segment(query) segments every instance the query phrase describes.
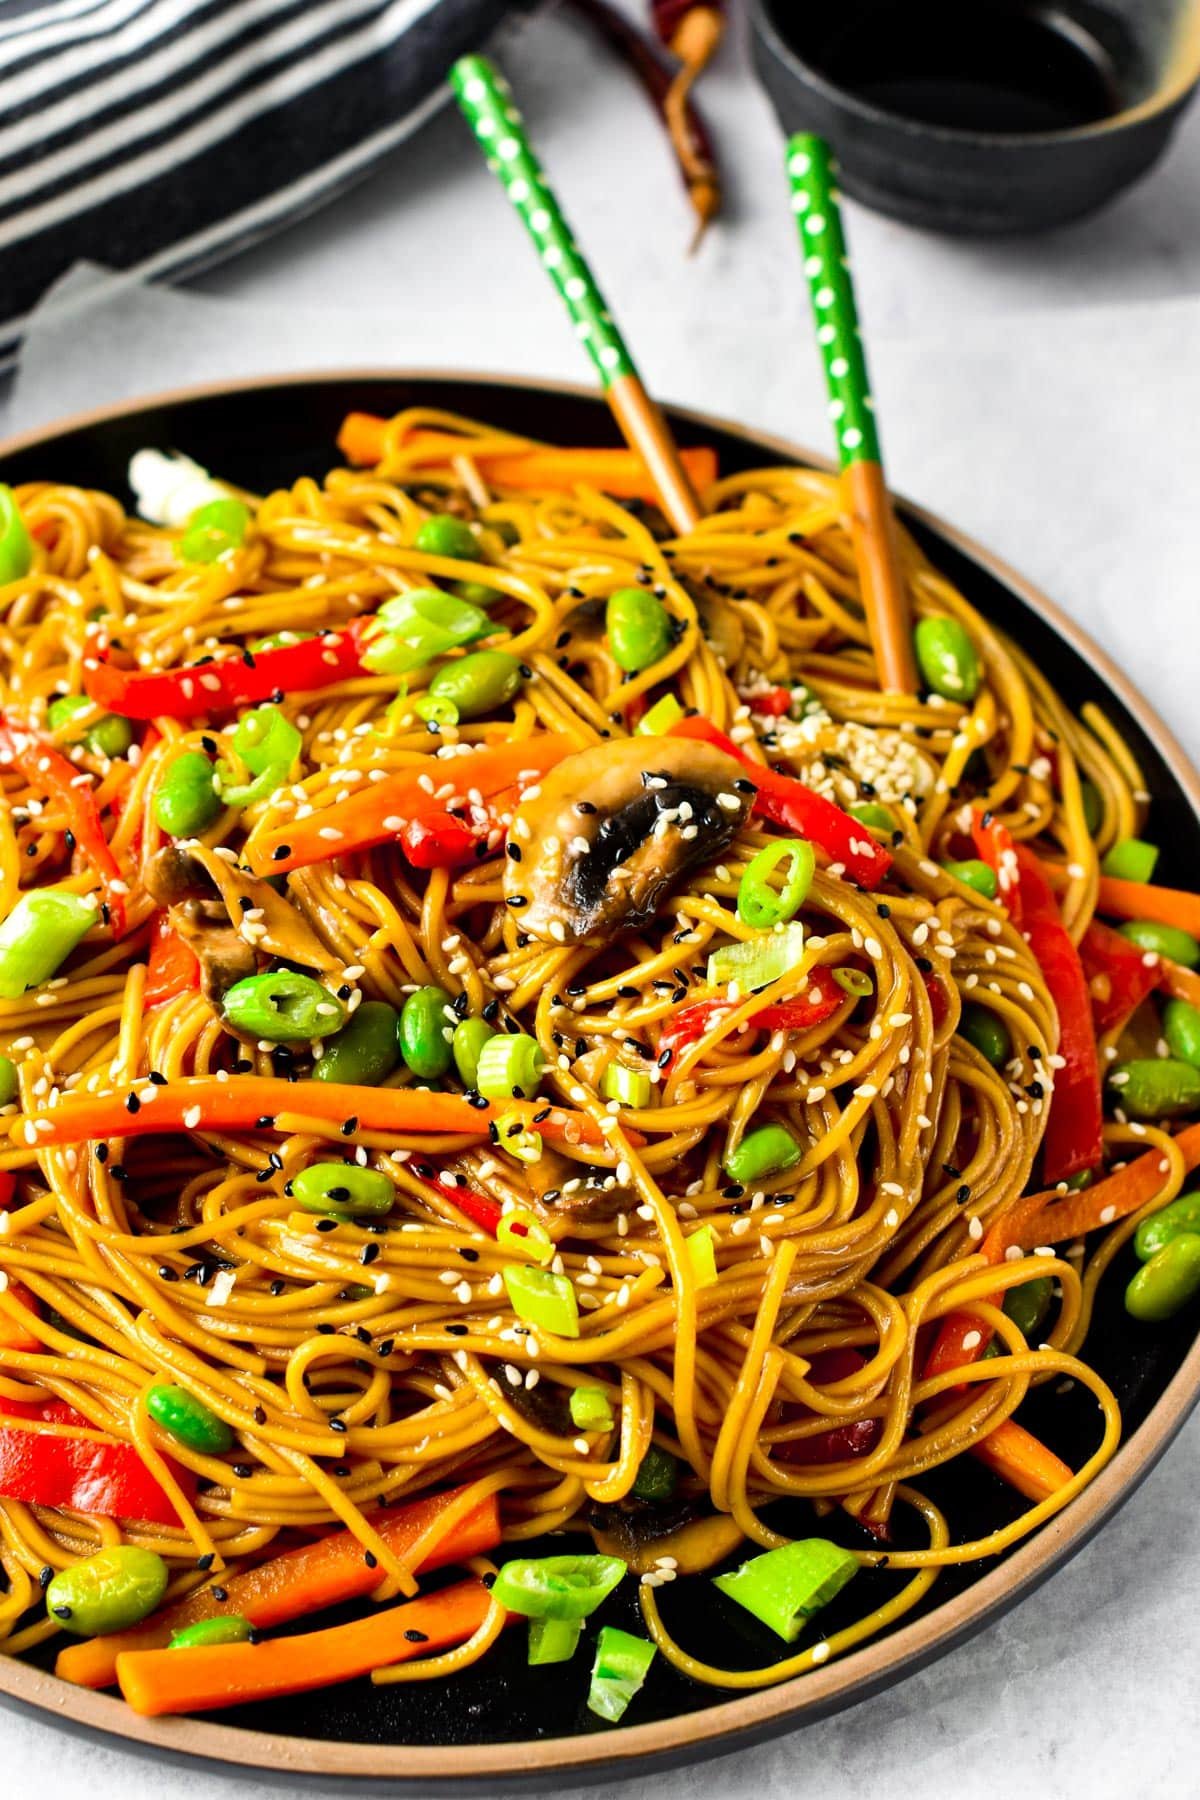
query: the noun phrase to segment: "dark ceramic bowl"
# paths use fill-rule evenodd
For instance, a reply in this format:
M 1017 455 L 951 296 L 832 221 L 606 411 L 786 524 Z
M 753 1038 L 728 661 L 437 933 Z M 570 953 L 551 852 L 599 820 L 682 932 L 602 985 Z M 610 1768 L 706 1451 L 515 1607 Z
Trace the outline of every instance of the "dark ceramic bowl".
M 197 1718 L 141 1720 L 118 1699 L 68 1686 L 35 1661 L 0 1660 L 0 1696 L 77 1731 L 109 1735 L 147 1753 L 246 1770 L 296 1789 L 308 1777 L 354 1790 L 480 1791 L 617 1779 L 716 1754 L 786 1731 L 876 1692 L 952 1648 L 1042 1582 L 1098 1529 L 1147 1474 L 1200 1396 L 1200 1300 L 1160 1328 L 1139 1327 L 1122 1309 L 1130 1255 L 1101 1284 L 1088 1355 L 1118 1396 L 1125 1424 L 1123 1446 L 1085 1494 L 1008 1556 L 944 1571 L 924 1604 L 890 1633 L 799 1679 L 732 1699 L 679 1676 L 659 1657 L 625 1727 L 605 1726 L 585 1711 L 586 1659 L 528 1671 L 523 1633 L 509 1632 L 479 1664 L 443 1684 L 373 1688 L 366 1680 Z M 173 446 L 256 490 L 324 472 L 337 461 L 334 439 L 343 415 L 358 408 L 388 415 L 408 406 L 448 408 L 553 442 L 614 443 L 615 429 L 605 404 L 590 390 L 461 375 L 391 372 L 288 378 L 172 394 L 65 422 L 0 448 L 0 480 L 52 479 L 123 492 L 128 458 L 141 445 Z M 1111 662 L 1045 598 L 983 550 L 927 514 L 901 506 L 902 517 L 932 559 L 987 616 L 1019 640 L 1074 707 L 1095 701 L 1130 742 L 1153 798 L 1164 880 L 1182 885 L 1200 864 L 1200 781 L 1168 733 Z M 708 1582 L 683 1583 L 661 1595 L 668 1622 L 695 1654 L 725 1666 L 759 1667 L 778 1658 L 778 1641 L 753 1621 L 714 1611 Z M 981 1537 L 1024 1506 L 974 1459 L 963 1458 L 925 1483 L 960 1537 Z M 670 417 L 681 442 L 714 444 L 726 472 L 782 462 L 819 462 L 797 447 L 678 409 Z M 1075 1467 L 1097 1444 L 1097 1412 L 1078 1387 L 1069 1394 L 1034 1393 L 1021 1417 Z M 606 1602 L 602 1619 L 640 1630 L 636 1598 L 619 1591 Z M 771 1513 L 781 1529 L 803 1535 L 812 1515 L 806 1509 Z
M 844 189 L 869 207 L 924 228 L 960 235 L 1032 232 L 1059 226 L 1099 208 L 1148 171 L 1163 152 L 1200 79 L 1200 0 L 927 0 L 840 0 L 828 8 L 798 0 L 751 0 L 754 63 L 786 132 L 809 131 L 828 137 L 836 150 Z M 933 21 L 923 35 L 919 20 Z

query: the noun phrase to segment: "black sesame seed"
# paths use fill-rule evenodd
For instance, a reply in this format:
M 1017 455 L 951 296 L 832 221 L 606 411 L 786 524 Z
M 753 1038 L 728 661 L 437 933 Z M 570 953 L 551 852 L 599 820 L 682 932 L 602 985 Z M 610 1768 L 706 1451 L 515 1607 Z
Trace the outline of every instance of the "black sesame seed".
M 345 1137 L 352 1137 L 357 1130 L 359 1122 L 357 1116 L 351 1116 L 343 1122 L 339 1128 L 341 1134 Z
M 327 1233 L 337 1229 L 339 1221 L 332 1218 L 323 1218 L 316 1222 L 316 1230 L 321 1233 Z
M 167 1085 L 167 1077 L 159 1071 L 151 1071 L 148 1076 L 150 1083 L 156 1086 L 163 1086 Z
M 292 854 L 290 845 L 280 844 L 272 851 L 272 860 L 279 861 L 288 859 Z
M 345 1421 L 339 1418 L 330 1418 L 328 1422 L 331 1430 L 340 1435 L 346 1433 L 348 1429 Z
M 360 1263 L 365 1266 L 375 1261 L 381 1253 L 381 1246 L 377 1243 L 369 1243 L 363 1247 L 359 1257 Z
M 68 1605 L 58 1605 L 52 1607 L 51 1610 L 56 1617 L 64 1621 L 72 1617 L 72 1608 Z
M 371 1550 L 365 1550 L 363 1557 L 364 1563 L 370 1569 L 375 1569 L 378 1565 L 378 1558 Z
M 45 1565 L 39 1570 L 38 1580 L 40 1588 L 44 1591 L 48 1587 L 54 1576 L 54 1569 L 49 1565 Z
M 249 1479 L 253 1473 L 252 1465 L 243 1462 L 233 1465 L 233 1473 L 240 1479 Z
M 470 1263 L 478 1262 L 479 1258 L 479 1252 L 473 1248 L 467 1246 L 463 1246 L 458 1249 L 459 1256 Z
M 203 1572 L 207 1572 L 211 1567 L 215 1559 L 214 1553 L 205 1553 L 197 1557 L 195 1565 L 197 1569 Z
M 453 1323 L 445 1327 L 447 1334 L 456 1337 L 464 1336 L 468 1334 L 468 1329 L 465 1325 Z
M 135 1114 L 140 1111 L 141 1103 L 136 1094 L 131 1093 L 126 1097 L 125 1104 L 126 1110 L 131 1114 Z
M 965 1204 L 971 1198 L 971 1189 L 969 1185 L 964 1183 L 956 1191 L 956 1202 L 960 1205 Z
M 221 1604 L 228 1599 L 228 1592 L 224 1587 L 218 1586 L 214 1586 L 211 1590 L 212 1597 Z
M 261 1426 L 265 1424 L 267 1420 L 266 1410 L 261 1405 L 257 1405 L 254 1409 L 253 1416 L 255 1423 Z
M 428 1635 L 415 1628 L 409 1628 L 404 1631 L 405 1640 L 414 1643 L 427 1643 L 429 1639 Z
M 509 842 L 506 847 L 506 855 L 513 862 L 518 863 L 523 860 L 523 854 L 519 846 L 513 842 Z

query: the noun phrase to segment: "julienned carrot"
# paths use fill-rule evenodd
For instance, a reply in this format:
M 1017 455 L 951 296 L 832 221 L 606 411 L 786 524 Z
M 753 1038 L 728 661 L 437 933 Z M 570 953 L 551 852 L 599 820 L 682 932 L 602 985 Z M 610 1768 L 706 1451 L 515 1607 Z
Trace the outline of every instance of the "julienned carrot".
M 1050 1498 L 1074 1477 L 1072 1469 L 1013 1419 L 1004 1420 L 985 1438 L 971 1447 L 971 1454 L 1028 1499 L 1037 1502 Z
M 1096 908 L 1100 914 L 1125 920 L 1149 920 L 1177 927 L 1200 938 L 1200 894 L 1107 876 L 1100 877 Z
M 61 1678 L 95 1690 L 115 1683 L 117 1656 L 166 1647 L 174 1632 L 201 1619 L 221 1615 L 244 1617 L 263 1630 L 370 1593 L 379 1584 L 379 1572 L 365 1564 L 361 1543 L 347 1530 L 339 1530 L 223 1580 L 224 1601 L 218 1601 L 209 1586 L 158 1613 L 142 1626 L 69 1645 L 58 1655 L 55 1673 Z M 493 1549 L 501 1538 L 497 1497 L 485 1497 L 433 1544 L 417 1563 L 415 1572 L 424 1573 Z M 374 1515 L 371 1522 L 389 1549 L 403 1560 L 412 1547 L 466 1490 L 460 1488 L 418 1500 L 394 1512 Z
M 102 1094 L 71 1094 L 50 1107 L 27 1115 L 18 1125 L 23 1141 L 40 1147 L 185 1130 L 271 1130 L 277 1115 L 298 1113 L 338 1126 L 353 1117 L 363 1130 L 418 1135 L 447 1133 L 475 1137 L 486 1137 L 492 1117 L 517 1106 L 473 1105 L 462 1095 L 419 1089 L 393 1089 L 320 1082 L 293 1083 L 279 1078 L 239 1075 L 222 1081 L 211 1077 L 181 1077 L 159 1088 L 137 1082 L 135 1088 Z M 537 1124 L 542 1136 L 576 1143 L 605 1141 L 592 1118 L 555 1106 Z
M 261 1643 L 127 1652 L 117 1656 L 116 1675 L 126 1701 L 141 1716 L 196 1712 L 322 1688 L 422 1655 L 431 1655 L 466 1641 L 482 1625 L 492 1603 L 488 1588 L 475 1578 L 348 1624 Z
M 1185 1000 L 1200 1008 L 1200 974 L 1164 957 L 1159 964 L 1159 987 L 1172 997 Z
M 506 448 L 474 449 L 470 438 L 450 433 L 417 430 L 404 439 L 403 448 L 422 465 L 443 464 L 459 456 L 471 457 L 489 482 L 500 488 L 568 490 L 583 482 L 617 498 L 632 498 L 655 502 L 659 494 L 643 458 L 626 448 Z M 337 443 L 349 463 L 360 466 L 377 464 L 383 457 L 387 419 L 363 413 L 350 413 L 344 422 Z M 718 477 L 717 451 L 706 446 L 683 449 L 680 457 L 695 487 L 711 487 Z
M 304 819 L 251 837 L 246 848 L 246 860 L 255 874 L 277 874 L 398 839 L 407 827 L 427 816 L 443 820 L 454 794 L 435 799 L 435 783 L 453 784 L 458 800 L 466 808 L 471 790 L 487 799 L 534 781 L 577 747 L 564 734 L 545 733 L 519 742 L 486 747 L 468 755 L 432 760 L 370 785 L 333 807 L 318 809 Z

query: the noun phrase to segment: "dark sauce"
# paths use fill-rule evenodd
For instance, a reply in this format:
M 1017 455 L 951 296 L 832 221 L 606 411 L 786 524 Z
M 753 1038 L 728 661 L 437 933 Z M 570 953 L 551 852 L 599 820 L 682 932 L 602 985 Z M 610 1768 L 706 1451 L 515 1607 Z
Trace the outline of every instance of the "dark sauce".
M 810 8 L 793 0 L 777 0 L 773 14 L 782 35 L 833 83 L 881 110 L 942 128 L 1010 135 L 1064 131 L 1095 123 L 1120 111 L 1123 103 L 1110 56 L 1081 20 L 1059 6 L 1016 0 L 842 0 L 817 22 Z

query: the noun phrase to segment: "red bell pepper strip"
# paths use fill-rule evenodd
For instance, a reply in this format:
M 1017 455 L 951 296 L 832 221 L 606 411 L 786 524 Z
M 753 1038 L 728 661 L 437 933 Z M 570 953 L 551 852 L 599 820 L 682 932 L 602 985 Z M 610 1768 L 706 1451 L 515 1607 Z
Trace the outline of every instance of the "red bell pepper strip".
M 812 842 L 846 870 L 847 874 L 864 889 L 873 890 L 884 879 L 892 862 L 891 855 L 871 838 L 868 832 L 839 807 L 795 778 L 766 768 L 748 758 L 732 740 L 703 718 L 690 716 L 673 723 L 668 734 L 709 743 L 737 761 L 758 787 L 753 812 Z
M 865 1456 L 875 1447 L 882 1430 L 882 1421 L 876 1417 L 837 1423 L 819 1434 L 780 1442 L 772 1446 L 771 1453 L 777 1460 L 788 1464 L 805 1466 Z M 824 1385 L 845 1379 L 865 1366 L 865 1359 L 850 1346 L 817 1352 L 811 1360 L 807 1379 L 817 1385 Z M 814 1416 L 810 1408 L 790 1405 L 785 1408 L 784 1417 L 789 1422 Z
M 464 820 L 456 815 L 443 811 L 416 816 L 406 821 L 399 831 L 399 841 L 406 858 L 414 868 L 456 867 L 476 860 L 479 843 L 486 843 L 486 832 L 482 837 Z
M 61 808 L 80 855 L 99 877 L 113 938 L 123 937 L 126 926 L 125 894 L 128 888 L 105 834 L 90 781 L 41 734 L 0 718 L 0 761 L 17 767 L 31 787 L 47 793 Z
M 996 870 L 1000 895 L 1039 964 L 1059 1017 L 1059 1053 L 1065 1065 L 1057 1071 L 1042 1148 L 1044 1178 L 1050 1186 L 1101 1162 L 1103 1149 L 1101 1080 L 1088 986 L 1079 953 L 1063 925 L 1050 885 L 1035 854 L 1023 844 L 1015 844 L 1006 829 L 985 817 L 976 822 L 975 840 L 981 856 Z
M 426 1183 L 472 1222 L 494 1237 L 502 1215 L 502 1209 L 499 1203 L 482 1193 L 465 1185 L 455 1186 L 442 1178 L 434 1178 Z
M 1092 920 L 1079 946 L 1080 958 L 1087 982 L 1096 1031 L 1102 1033 L 1123 1025 L 1142 1002 L 1161 982 L 1161 970 L 1156 960 L 1147 966 L 1144 952 L 1119 933 L 1098 920 Z
M 200 983 L 200 963 L 194 952 L 172 927 L 167 912 L 163 910 L 155 916 L 150 943 L 147 978 L 144 996 L 146 1007 L 152 1009 L 187 992 L 198 990 Z
M 0 1171 L 0 1213 L 6 1212 L 12 1208 L 15 1202 L 16 1190 L 16 1179 L 12 1171 Z
M 777 686 L 762 692 L 742 696 L 753 713 L 773 717 L 785 717 L 789 714 L 792 703 L 791 690 L 785 687 Z
M 88 1422 L 61 1402 L 25 1407 L 19 1403 L 0 1399 L 0 1415 L 8 1413 L 10 1420 L 27 1417 L 26 1425 L 0 1420 L 0 1496 L 27 1504 L 174 1527 L 181 1523 L 173 1504 L 132 1447 L 116 1440 L 64 1436 L 46 1429 L 51 1424 L 84 1427 Z M 172 1463 L 170 1472 L 190 1501 L 197 1489 L 193 1472 Z
M 145 720 L 160 717 L 189 718 L 325 687 L 364 673 L 361 657 L 368 618 L 359 618 L 337 632 L 253 653 L 248 651 L 208 663 L 163 670 L 123 669 L 107 661 L 100 652 L 86 656 L 82 670 L 85 690 L 96 703 L 127 718 Z
M 806 996 L 766 1006 L 751 1016 L 747 1022 L 750 1027 L 764 1030 L 806 1031 L 827 1020 L 846 1002 L 848 995 L 835 981 L 830 970 L 822 966 L 810 970 Z M 698 1002 L 679 1011 L 665 1024 L 659 1039 L 660 1050 L 670 1050 L 674 1057 L 704 1035 L 721 1016 L 733 1010 L 737 1003 L 725 998 Z M 819 991 L 816 998 L 812 997 L 814 989 Z

